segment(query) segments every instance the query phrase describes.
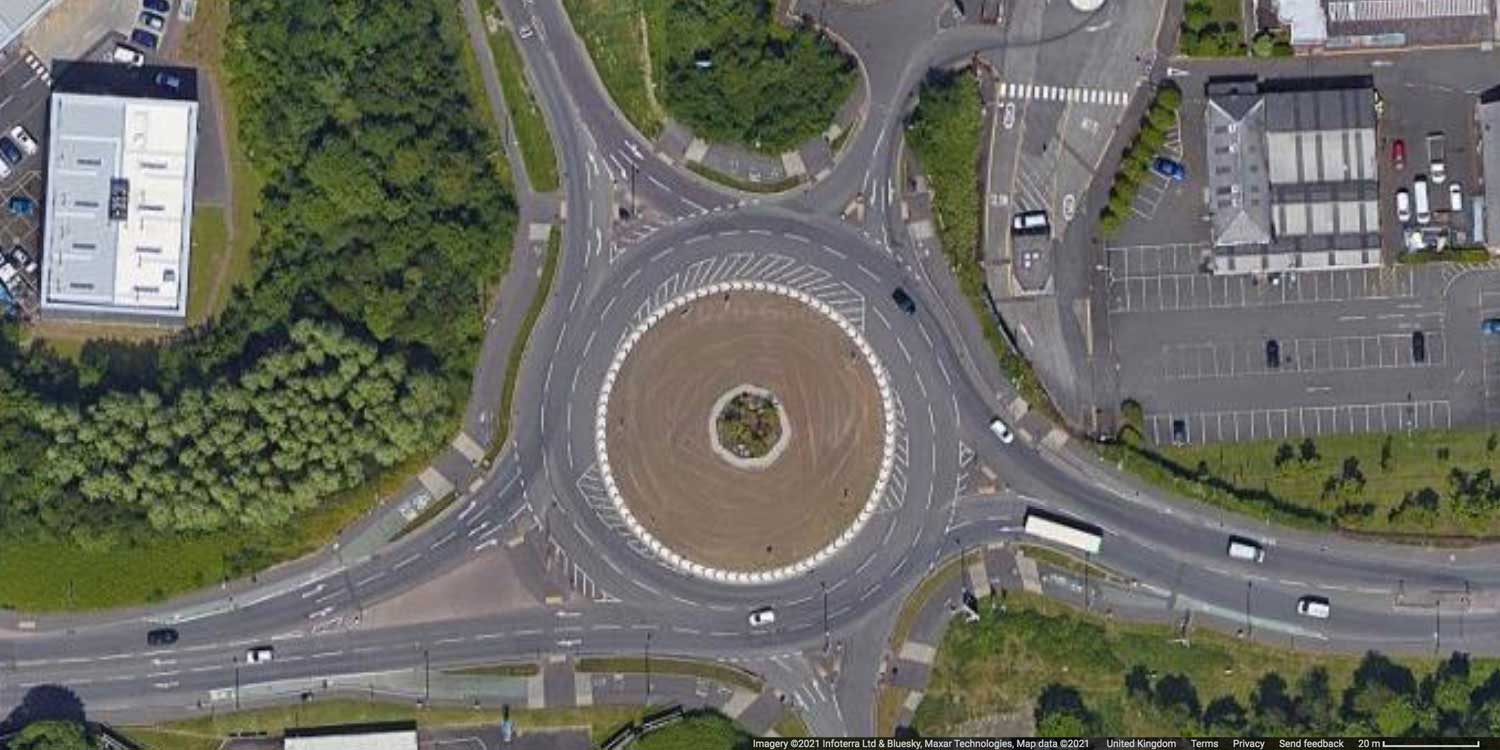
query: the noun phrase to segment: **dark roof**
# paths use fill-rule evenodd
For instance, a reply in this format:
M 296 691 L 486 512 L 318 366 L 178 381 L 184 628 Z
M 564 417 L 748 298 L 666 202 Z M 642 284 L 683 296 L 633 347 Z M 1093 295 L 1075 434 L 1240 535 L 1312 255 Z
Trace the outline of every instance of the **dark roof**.
M 196 69 L 187 67 L 150 65 L 138 68 L 114 63 L 102 63 L 87 61 L 58 61 L 53 89 L 57 92 L 141 98 L 198 101 Z M 175 73 L 182 82 L 177 90 L 155 84 L 156 75 L 163 72 Z
M 351 735 L 385 733 L 405 731 L 415 731 L 417 727 L 415 720 L 401 720 L 395 721 L 361 723 L 294 728 L 287 728 L 284 733 L 285 738 L 330 736 L 331 735 Z
M 1267 130 L 1271 132 L 1310 131 L 1367 128 L 1375 127 L 1374 96 L 1372 89 L 1363 88 L 1307 91 L 1268 92 L 1266 96 L 1267 106 Z

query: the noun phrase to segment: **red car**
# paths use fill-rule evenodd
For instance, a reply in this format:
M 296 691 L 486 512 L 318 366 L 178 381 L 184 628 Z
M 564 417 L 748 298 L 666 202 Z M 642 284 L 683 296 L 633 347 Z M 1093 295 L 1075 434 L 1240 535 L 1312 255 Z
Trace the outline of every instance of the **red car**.
M 1405 165 L 1405 158 L 1406 154 L 1404 140 L 1398 139 L 1392 143 L 1391 159 L 1396 170 L 1403 170 Z

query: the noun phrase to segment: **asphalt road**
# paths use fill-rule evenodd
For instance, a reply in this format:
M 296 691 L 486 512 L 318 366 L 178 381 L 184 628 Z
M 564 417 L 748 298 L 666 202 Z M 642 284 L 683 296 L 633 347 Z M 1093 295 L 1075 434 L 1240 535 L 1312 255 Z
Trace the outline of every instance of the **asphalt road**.
M 521 45 L 551 123 L 577 123 L 554 133 L 563 161 L 567 215 L 563 255 L 552 298 L 534 333 L 517 395 L 516 441 L 466 502 L 420 531 L 358 561 L 332 555 L 229 596 L 202 595 L 145 610 L 40 620 L 32 631 L 0 631 L 0 705 L 17 705 L 32 688 L 55 683 L 76 691 L 90 710 L 124 718 L 230 708 L 236 691 L 287 696 L 327 680 L 344 685 L 419 669 L 548 654 L 637 653 L 650 633 L 653 653 L 739 659 L 753 666 L 778 657 L 802 664 L 832 636 L 849 644 L 830 702 L 807 717 L 816 734 L 870 734 L 880 653 L 899 601 L 936 562 L 990 541 L 1016 538 L 1026 507 L 1041 507 L 1087 519 L 1106 531 L 1098 561 L 1164 593 L 1165 606 L 1230 630 L 1249 625 L 1256 638 L 1350 651 L 1500 650 L 1500 569 L 1494 549 L 1454 552 L 1385 547 L 1279 529 L 1153 496 L 1070 443 L 1042 442 L 1048 427 L 1035 416 L 1019 421 L 1017 443 L 1002 447 L 985 426 L 1015 396 L 1004 383 L 989 382 L 954 326 L 963 301 L 940 299 L 930 282 L 910 285 L 919 312 L 904 316 L 888 299 L 897 280 L 933 277 L 890 234 L 896 146 L 908 96 L 929 64 L 956 60 L 998 43 L 993 28 L 941 24 L 942 3 L 893 3 L 829 13 L 826 22 L 858 49 L 874 95 L 864 124 L 833 174 L 810 189 L 769 200 L 725 193 L 657 158 L 608 103 L 556 0 L 504 0 L 510 18 L 531 17 L 539 34 Z M 803 289 L 855 320 L 887 368 L 900 403 L 898 475 L 876 518 L 844 551 L 812 575 L 764 586 L 722 586 L 672 571 L 644 553 L 599 501 L 592 436 L 598 388 L 624 331 L 671 297 L 722 280 L 777 282 Z M 417 626 L 376 627 L 362 621 L 365 610 L 483 555 L 508 554 L 505 543 L 524 530 L 567 558 L 564 574 L 589 602 Z M 622 224 L 618 208 L 633 169 L 638 200 L 651 205 L 653 229 L 627 244 L 617 240 L 643 213 Z M 964 495 L 958 476 L 971 456 L 994 470 L 1004 483 L 994 495 Z M 1260 565 L 1231 561 L 1224 553 L 1230 532 L 1264 539 L 1269 553 Z M 1296 598 L 1309 593 L 1330 597 L 1334 616 L 1320 622 L 1295 615 Z M 144 631 L 154 622 L 174 623 L 184 637 L 171 648 L 145 648 Z M 769 604 L 779 610 L 775 627 L 755 630 L 745 622 L 748 609 Z M 788 689 L 812 670 L 765 667 L 772 685 Z M 275 662 L 246 666 L 245 649 L 274 643 Z M 872 208 L 862 223 L 838 218 L 862 194 Z M 922 17 L 932 24 L 931 35 L 911 32 Z

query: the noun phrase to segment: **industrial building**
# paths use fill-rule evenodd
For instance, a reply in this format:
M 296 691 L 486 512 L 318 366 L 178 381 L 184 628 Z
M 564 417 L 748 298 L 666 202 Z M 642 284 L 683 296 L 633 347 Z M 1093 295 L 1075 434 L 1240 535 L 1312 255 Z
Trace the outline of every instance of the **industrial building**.
M 1244 79 L 1208 83 L 1206 116 L 1209 205 L 1213 228 L 1215 274 L 1268 273 L 1306 269 L 1375 267 L 1381 264 L 1380 213 L 1378 209 L 1375 96 L 1367 81 L 1331 80 L 1259 82 Z
M 183 325 L 187 312 L 195 149 L 197 141 L 198 104 L 193 100 L 139 88 L 120 93 L 56 90 L 51 97 L 41 296 L 42 318 L 79 318 L 156 325 Z
M 393 721 L 374 723 L 338 725 L 286 729 L 283 740 L 283 750 L 418 750 L 418 735 L 415 721 Z

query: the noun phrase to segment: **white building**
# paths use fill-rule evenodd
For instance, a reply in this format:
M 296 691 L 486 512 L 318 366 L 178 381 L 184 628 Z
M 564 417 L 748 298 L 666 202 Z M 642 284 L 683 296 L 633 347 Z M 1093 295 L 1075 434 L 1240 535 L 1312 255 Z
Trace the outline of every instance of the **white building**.
M 415 721 L 394 721 L 377 723 L 340 725 L 287 729 L 284 734 L 283 750 L 418 750 L 418 739 Z
M 58 91 L 50 100 L 49 157 L 44 223 L 41 307 L 43 318 L 83 318 L 170 325 L 185 323 L 190 265 L 190 232 L 198 108 L 196 101 Z

